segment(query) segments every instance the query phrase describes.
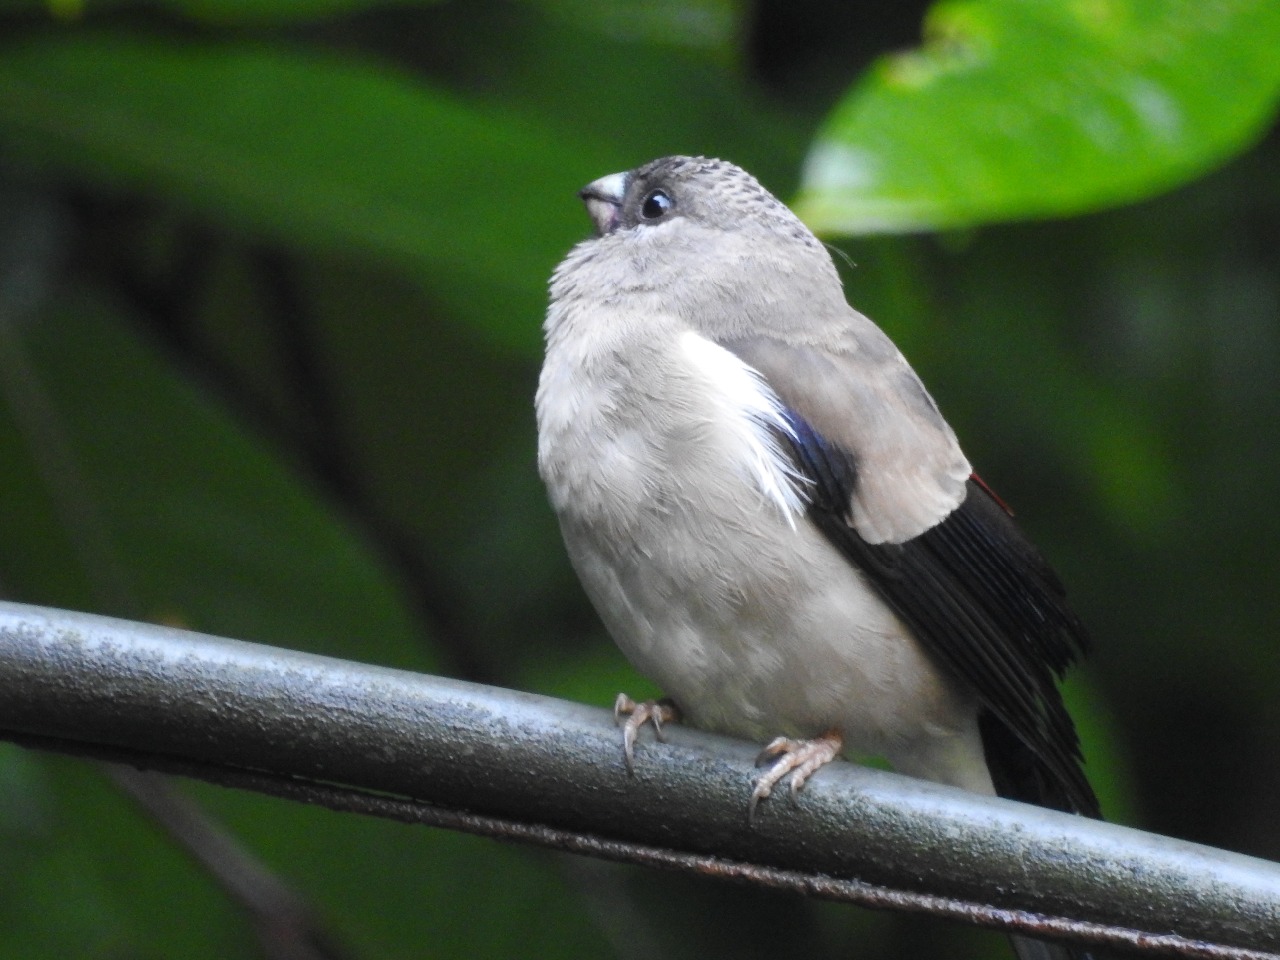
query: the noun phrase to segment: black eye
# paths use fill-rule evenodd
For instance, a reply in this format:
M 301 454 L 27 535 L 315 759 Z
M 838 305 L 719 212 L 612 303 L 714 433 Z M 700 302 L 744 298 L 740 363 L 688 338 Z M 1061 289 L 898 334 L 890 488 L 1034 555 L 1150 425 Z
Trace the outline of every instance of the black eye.
M 657 220 L 674 208 L 674 200 L 665 192 L 661 190 L 653 190 L 643 200 L 640 211 L 643 219 L 648 220 Z

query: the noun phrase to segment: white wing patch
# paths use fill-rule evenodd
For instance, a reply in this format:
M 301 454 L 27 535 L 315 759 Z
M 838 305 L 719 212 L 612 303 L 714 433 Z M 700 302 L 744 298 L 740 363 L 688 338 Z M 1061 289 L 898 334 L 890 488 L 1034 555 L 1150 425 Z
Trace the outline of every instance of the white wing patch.
M 681 334 L 680 348 L 709 387 L 708 397 L 717 408 L 714 413 L 717 424 L 728 434 L 727 444 L 736 454 L 741 468 L 756 484 L 767 500 L 776 505 L 794 530 L 795 516 L 804 512 L 808 499 L 802 487 L 810 481 L 797 471 L 781 447 L 775 430 L 794 439 L 795 431 L 785 416 L 783 403 L 760 373 L 728 350 L 692 331 Z

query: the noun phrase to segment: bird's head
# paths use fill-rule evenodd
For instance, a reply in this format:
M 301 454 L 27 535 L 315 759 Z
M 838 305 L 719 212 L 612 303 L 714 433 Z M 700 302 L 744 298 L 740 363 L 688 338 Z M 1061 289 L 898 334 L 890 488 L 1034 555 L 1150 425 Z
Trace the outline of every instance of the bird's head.
M 816 239 L 791 211 L 743 169 L 725 161 L 700 157 L 675 156 L 660 158 L 628 172 L 611 174 L 596 180 L 579 192 L 595 225 L 597 236 L 604 237 L 624 232 L 664 227 L 742 232 L 768 231 L 771 235 L 806 245 L 818 245 Z
M 595 226 L 595 237 L 579 245 L 557 276 L 595 294 L 631 295 L 653 299 L 663 310 L 683 315 L 694 327 L 708 328 L 740 324 L 756 305 L 763 309 L 787 298 L 807 299 L 806 290 L 830 290 L 843 307 L 839 281 L 826 249 L 791 211 L 746 171 L 725 161 L 700 157 L 675 156 L 660 158 L 628 172 L 611 174 L 596 180 L 578 192 Z M 553 295 L 567 292 L 568 282 L 553 285 Z M 721 316 L 730 307 L 738 314 L 732 318 Z

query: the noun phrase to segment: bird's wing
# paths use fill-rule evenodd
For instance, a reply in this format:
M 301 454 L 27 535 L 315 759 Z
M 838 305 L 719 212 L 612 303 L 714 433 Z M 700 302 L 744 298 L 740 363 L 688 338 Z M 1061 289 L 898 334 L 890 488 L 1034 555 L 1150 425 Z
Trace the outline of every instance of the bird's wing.
M 900 543 L 916 537 L 954 510 L 965 499 L 965 484 L 972 471 L 954 435 L 917 376 L 888 338 L 868 319 L 851 311 L 852 322 L 842 325 L 839 341 L 832 347 L 820 347 L 755 336 L 721 343 L 758 371 L 787 405 L 832 444 L 857 461 L 858 482 L 848 488 L 850 521 L 868 543 Z
M 857 566 L 937 660 L 975 692 L 983 707 L 982 730 L 989 768 L 1001 795 L 1098 816 L 1098 803 L 1082 771 L 1079 742 L 1055 681 L 1088 644 L 1085 629 L 1066 603 L 1060 582 L 1005 509 L 971 473 L 953 434 L 918 380 L 894 348 L 877 362 L 865 354 L 831 353 L 766 338 L 722 342 L 763 376 L 784 406 L 793 431 L 784 438 L 809 485 L 809 516 L 846 558 Z

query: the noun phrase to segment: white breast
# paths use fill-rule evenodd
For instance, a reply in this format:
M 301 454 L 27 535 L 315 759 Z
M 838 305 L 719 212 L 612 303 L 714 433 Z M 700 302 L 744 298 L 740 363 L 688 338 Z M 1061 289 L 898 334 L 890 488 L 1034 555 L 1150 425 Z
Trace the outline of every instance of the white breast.
M 539 390 L 539 459 L 574 567 L 612 636 L 633 663 L 662 687 L 696 725 L 758 740 L 781 734 L 811 736 L 836 725 L 853 752 L 888 755 L 900 768 L 956 783 L 937 758 L 959 745 L 968 765 L 977 744 L 973 705 L 951 688 L 883 600 L 805 516 L 806 490 L 779 445 L 790 429 L 777 396 L 754 370 L 728 351 L 694 332 L 675 330 L 606 356 L 550 349 Z
M 706 417 L 723 436 L 723 443 L 735 470 L 755 484 L 763 495 L 777 507 L 794 529 L 796 516 L 803 514 L 806 505 L 805 478 L 796 472 L 780 445 L 779 435 L 794 437 L 794 430 L 786 418 L 782 402 L 759 373 L 728 350 L 692 331 L 687 331 L 679 337 L 679 348 L 696 376 L 703 380 Z

